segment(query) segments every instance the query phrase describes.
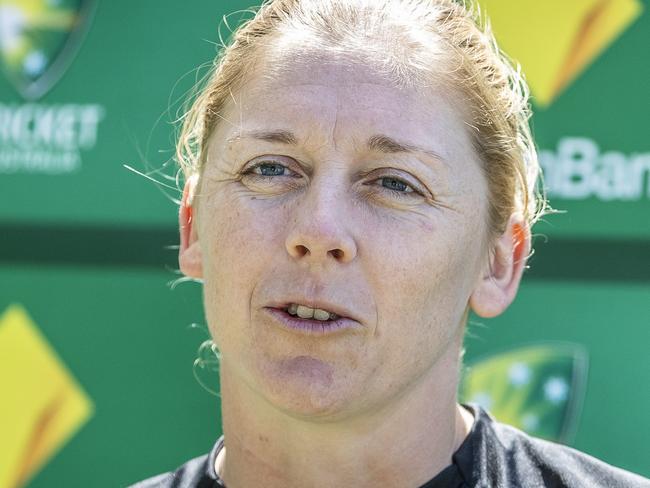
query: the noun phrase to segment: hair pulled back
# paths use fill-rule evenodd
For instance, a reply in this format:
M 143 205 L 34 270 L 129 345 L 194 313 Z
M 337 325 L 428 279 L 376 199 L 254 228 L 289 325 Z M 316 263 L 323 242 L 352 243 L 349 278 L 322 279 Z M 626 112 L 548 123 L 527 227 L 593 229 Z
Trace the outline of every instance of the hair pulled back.
M 325 50 L 364 60 L 386 73 L 399 85 L 422 88 L 444 86 L 458 95 L 468 112 L 470 120 L 466 121 L 477 154 L 481 159 L 489 190 L 489 225 L 494 236 L 503 232 L 511 214 L 519 211 L 531 226 L 547 208 L 545 198 L 537 188 L 539 164 L 529 125 L 528 88 L 518 67 L 514 67 L 499 49 L 488 24 L 473 1 L 447 0 L 271 0 L 265 2 L 233 32 L 229 44 L 224 46 L 188 111 L 184 114 L 176 151 L 176 157 L 186 178 L 201 174 L 206 158 L 208 138 L 220 122 L 227 103 L 252 73 L 262 58 L 285 39 L 299 39 L 301 44 L 314 48 L 304 53 Z

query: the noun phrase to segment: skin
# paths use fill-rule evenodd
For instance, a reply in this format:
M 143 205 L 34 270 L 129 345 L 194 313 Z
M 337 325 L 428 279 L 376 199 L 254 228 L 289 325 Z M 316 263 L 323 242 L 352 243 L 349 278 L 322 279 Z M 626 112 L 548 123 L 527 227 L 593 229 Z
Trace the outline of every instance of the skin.
M 502 237 L 488 243 L 487 210 L 488 189 L 463 116 L 442 87 L 423 95 L 414 88 L 401 88 L 368 66 L 326 55 L 297 63 L 272 76 L 254 75 L 234 96 L 210 139 L 206 164 L 199 185 L 194 177 L 187 182 L 180 214 L 181 235 L 180 266 L 185 275 L 203 280 L 204 304 L 208 325 L 221 354 L 222 415 L 226 446 L 215 467 L 230 488 L 257 486 L 420 486 L 446 467 L 472 425 L 472 416 L 457 404 L 456 392 L 464 326 L 469 307 L 486 318 L 501 313 L 515 296 L 530 241 L 523 219 L 513 215 Z M 353 312 L 360 327 L 318 337 L 282 328 L 265 308 L 269 303 L 296 295 L 338 303 Z M 368 139 L 379 133 L 429 151 L 387 153 L 366 147 Z M 247 134 L 280 130 L 294 133 L 295 143 L 261 140 Z M 252 175 L 256 172 L 273 175 L 263 179 Z M 250 169 L 262 160 L 267 166 Z

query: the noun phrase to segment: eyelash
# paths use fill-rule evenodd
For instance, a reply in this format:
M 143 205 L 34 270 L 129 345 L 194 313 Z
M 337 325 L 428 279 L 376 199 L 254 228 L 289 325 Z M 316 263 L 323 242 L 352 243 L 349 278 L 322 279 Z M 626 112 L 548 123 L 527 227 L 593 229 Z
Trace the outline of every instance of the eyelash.
M 398 198 L 407 199 L 416 196 L 422 196 L 422 193 L 412 185 L 399 177 L 387 175 L 388 176 L 382 176 L 372 181 L 376 181 L 384 179 L 389 179 L 397 181 L 405 185 L 413 191 L 401 191 L 382 186 L 381 190 L 389 193 Z M 278 166 L 290 171 L 291 171 L 287 166 L 279 162 L 273 161 L 261 161 L 251 166 L 244 171 L 243 175 L 254 177 L 255 179 L 268 181 L 277 177 L 294 177 L 287 175 L 264 175 L 256 173 L 253 171 L 264 166 Z

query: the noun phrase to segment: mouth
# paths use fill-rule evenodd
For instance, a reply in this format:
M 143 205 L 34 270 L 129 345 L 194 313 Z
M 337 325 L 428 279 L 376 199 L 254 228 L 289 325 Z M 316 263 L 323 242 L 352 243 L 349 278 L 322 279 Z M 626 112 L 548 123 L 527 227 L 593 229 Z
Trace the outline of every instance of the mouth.
M 296 316 L 302 319 L 312 319 L 324 322 L 330 321 L 334 321 L 342 317 L 334 312 L 319 308 L 314 308 L 304 305 L 296 303 L 289 303 L 283 310 L 292 316 Z
M 327 310 L 316 307 L 314 308 L 295 303 L 289 303 L 285 305 L 277 307 L 266 307 L 265 310 L 283 327 L 299 333 L 310 335 L 325 335 L 334 333 L 338 333 L 342 331 L 359 329 L 362 327 L 360 323 L 353 319 Z

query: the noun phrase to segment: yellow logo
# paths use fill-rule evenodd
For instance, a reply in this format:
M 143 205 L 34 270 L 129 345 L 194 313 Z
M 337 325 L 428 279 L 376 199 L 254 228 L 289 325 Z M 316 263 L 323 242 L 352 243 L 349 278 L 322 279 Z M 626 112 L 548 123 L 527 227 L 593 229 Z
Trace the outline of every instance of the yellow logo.
M 0 377 L 2 381 L 2 400 L 0 404 L 0 429 L 3 447 L 0 451 L 0 487 L 17 488 L 25 485 L 63 446 L 93 414 L 92 402 L 21 306 L 12 304 L 0 318 Z
M 638 0 L 480 0 L 480 4 L 490 18 L 493 29 L 502 49 L 522 66 L 536 105 L 543 107 L 550 105 L 598 56 L 640 16 L 644 5 Z

